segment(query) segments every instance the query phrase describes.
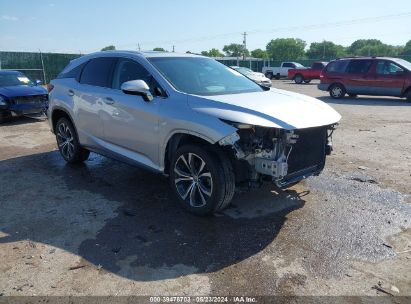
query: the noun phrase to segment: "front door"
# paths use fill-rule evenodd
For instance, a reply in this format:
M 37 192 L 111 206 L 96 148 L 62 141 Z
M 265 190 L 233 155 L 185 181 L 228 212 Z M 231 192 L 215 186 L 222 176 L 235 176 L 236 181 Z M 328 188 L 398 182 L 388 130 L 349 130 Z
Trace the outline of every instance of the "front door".
M 150 86 L 152 83 L 152 77 L 144 67 L 139 63 L 131 59 L 127 59 L 123 58 L 118 60 L 113 76 L 111 95 L 107 97 L 104 106 L 104 139 L 112 151 L 150 167 L 157 167 L 158 162 L 159 144 L 158 136 L 159 122 L 159 105 L 162 99 L 154 95 L 154 99 L 149 102 L 145 101 L 142 96 L 126 94 L 120 90 L 122 83 L 132 80 L 143 80 Z
M 374 95 L 397 96 L 401 96 L 401 95 L 405 81 L 405 73 L 404 69 L 399 66 L 392 61 L 384 60 L 378 60 L 376 65 L 373 83 L 372 88 Z

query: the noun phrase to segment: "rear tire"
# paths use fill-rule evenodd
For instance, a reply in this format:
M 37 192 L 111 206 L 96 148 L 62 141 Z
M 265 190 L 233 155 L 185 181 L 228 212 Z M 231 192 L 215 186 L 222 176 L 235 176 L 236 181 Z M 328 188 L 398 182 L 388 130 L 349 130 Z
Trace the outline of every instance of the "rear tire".
M 212 147 L 192 145 L 185 145 L 177 149 L 173 156 L 170 165 L 170 185 L 177 199 L 184 209 L 196 215 L 204 216 L 218 212 L 226 208 L 231 201 L 234 194 L 235 186 L 235 182 L 234 175 L 230 160 L 224 153 Z
M 334 84 L 330 87 L 330 91 L 329 92 L 331 97 L 335 99 L 341 99 L 345 96 L 346 92 L 346 91 L 345 87 L 341 84 L 337 83 L 338 84 Z
M 280 80 L 281 76 L 280 73 L 277 73 L 275 77 L 276 80 Z
M 300 74 L 297 74 L 294 78 L 294 80 L 296 84 L 300 84 L 304 81 L 304 77 Z
M 73 125 L 69 119 L 63 117 L 58 120 L 56 127 L 56 138 L 58 146 L 60 153 L 65 160 L 69 163 L 80 163 L 86 161 L 88 158 L 90 153 L 87 149 L 82 148 L 79 142 L 78 137 Z

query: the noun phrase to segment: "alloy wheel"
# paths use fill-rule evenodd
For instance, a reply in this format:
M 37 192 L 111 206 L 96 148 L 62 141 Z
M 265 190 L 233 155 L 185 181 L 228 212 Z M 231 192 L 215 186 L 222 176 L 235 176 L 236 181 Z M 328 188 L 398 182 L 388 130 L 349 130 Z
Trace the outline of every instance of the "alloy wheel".
M 59 124 L 57 132 L 57 140 L 59 148 L 61 152 L 66 159 L 71 159 L 74 154 L 75 147 L 73 142 L 74 140 L 73 134 L 71 132 L 67 124 L 63 122 Z
M 206 205 L 213 192 L 213 182 L 210 170 L 209 170 L 205 161 L 201 157 L 194 153 L 185 153 L 180 156 L 175 163 L 174 170 L 175 176 L 174 183 L 178 193 L 182 199 L 193 207 L 202 207 Z

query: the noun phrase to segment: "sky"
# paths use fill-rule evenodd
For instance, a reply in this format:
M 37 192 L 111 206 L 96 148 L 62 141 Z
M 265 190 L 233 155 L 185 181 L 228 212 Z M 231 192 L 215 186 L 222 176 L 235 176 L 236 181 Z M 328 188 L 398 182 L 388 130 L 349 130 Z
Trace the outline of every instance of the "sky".
M 247 31 L 247 49 L 252 50 L 258 48 L 264 49 L 269 41 L 276 38 L 300 38 L 308 43 L 327 40 L 347 46 L 357 39 L 375 38 L 392 45 L 403 45 L 411 39 L 411 0 L 350 0 L 338 1 L 328 0 L 294 1 L 274 0 L 254 1 L 210 0 L 205 1 L 185 0 L 119 0 L 115 1 L 101 0 L 0 0 L 0 51 L 33 51 L 75 53 L 90 53 L 112 44 L 118 49 L 127 50 L 136 50 L 140 44 L 140 50 L 150 50 L 158 46 L 171 51 L 174 44 L 176 53 L 189 51 L 197 53 L 214 48 L 222 50 L 223 46 L 230 43 L 242 43 L 243 39 L 242 33 Z

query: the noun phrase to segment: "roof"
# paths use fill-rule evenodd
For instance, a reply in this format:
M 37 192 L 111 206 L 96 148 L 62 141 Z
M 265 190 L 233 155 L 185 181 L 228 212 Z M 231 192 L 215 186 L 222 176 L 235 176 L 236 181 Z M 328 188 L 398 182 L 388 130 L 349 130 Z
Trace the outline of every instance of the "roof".
M 114 51 L 105 51 L 89 54 L 90 56 L 94 56 L 104 54 L 126 55 L 128 54 L 140 56 L 147 58 L 164 57 L 202 57 L 204 56 L 188 53 L 180 53 L 170 52 L 148 51 L 138 51 L 120 50 L 116 50 Z
M 375 56 L 350 56 L 352 57 L 347 57 L 337 58 L 337 60 L 344 60 L 361 59 L 378 59 L 395 60 L 399 58 L 393 57 Z

